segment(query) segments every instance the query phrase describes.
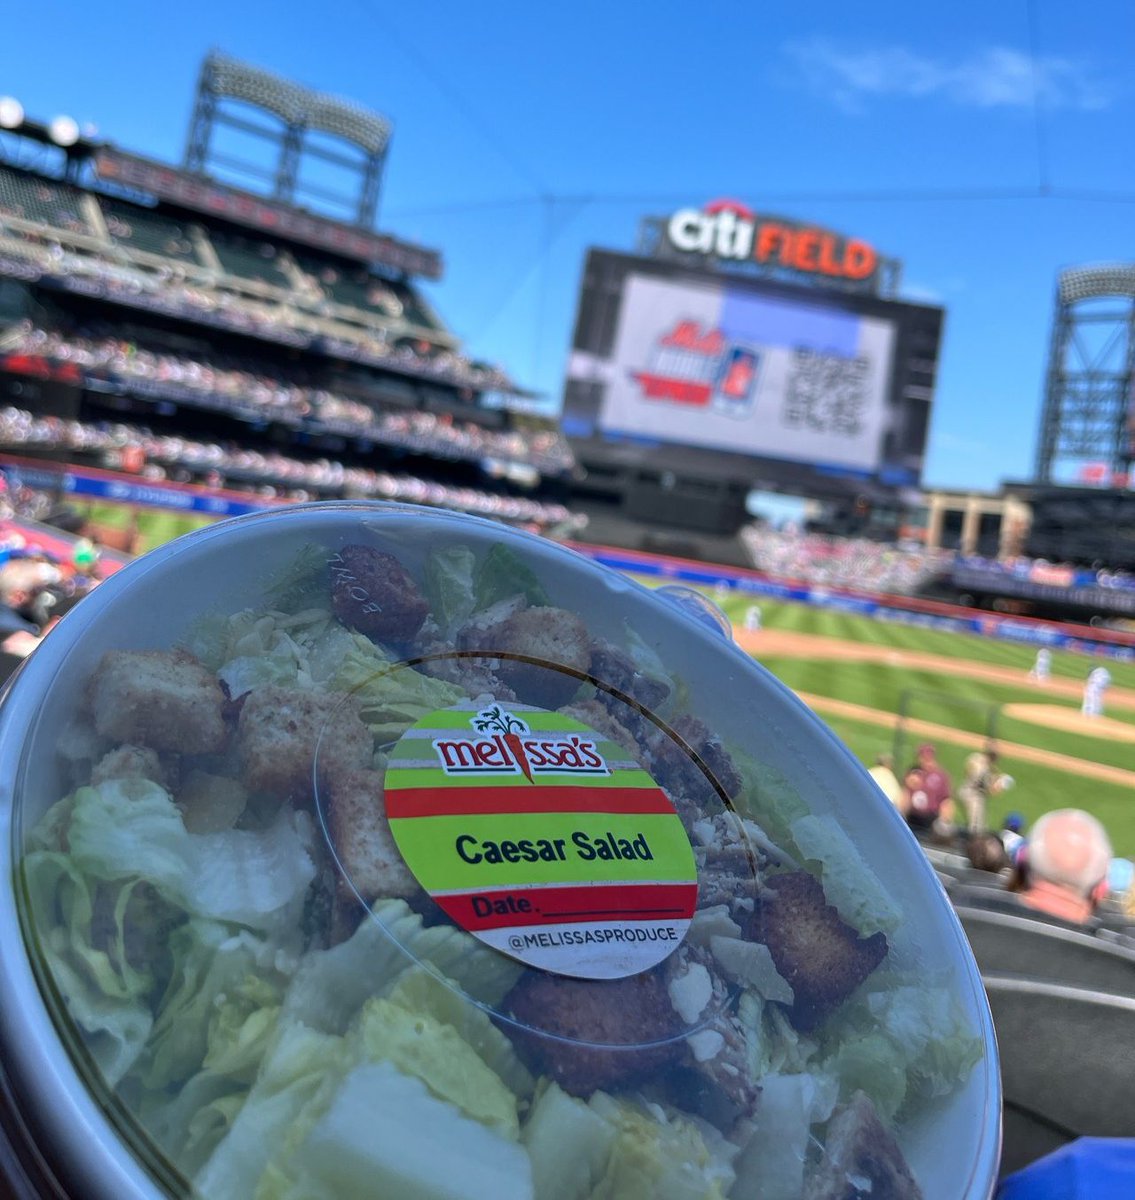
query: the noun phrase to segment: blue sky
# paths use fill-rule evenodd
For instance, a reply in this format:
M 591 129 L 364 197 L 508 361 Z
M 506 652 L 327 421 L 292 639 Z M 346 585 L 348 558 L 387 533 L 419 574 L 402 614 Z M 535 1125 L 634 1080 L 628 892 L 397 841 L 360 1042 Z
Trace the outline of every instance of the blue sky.
M 926 477 L 928 484 L 987 487 L 1031 473 L 1057 270 L 1066 265 L 1135 259 L 1135 95 L 1128 61 L 1135 38 L 1135 6 L 1128 0 L 1096 0 L 1085 6 L 1042 0 L 1020 0 L 933 6 L 889 2 L 779 6 L 723 2 L 634 4 L 578 0 L 569 5 L 328 0 L 319 6 L 284 0 L 201 0 L 190 6 L 126 0 L 84 6 L 42 0 L 7 10 L 0 54 L 0 92 L 17 96 L 33 117 L 69 113 L 124 147 L 177 161 L 181 156 L 199 61 L 211 47 L 380 110 L 395 122 L 379 225 L 442 249 L 448 272 L 428 294 L 474 355 L 494 359 L 557 403 L 586 247 L 632 248 L 639 217 L 725 195 L 864 238 L 905 263 L 905 292 L 949 309 Z

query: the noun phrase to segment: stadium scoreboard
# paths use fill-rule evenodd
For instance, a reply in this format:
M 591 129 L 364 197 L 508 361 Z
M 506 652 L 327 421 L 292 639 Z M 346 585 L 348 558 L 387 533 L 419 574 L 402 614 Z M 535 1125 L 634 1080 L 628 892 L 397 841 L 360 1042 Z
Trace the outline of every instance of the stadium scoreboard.
M 920 484 L 944 314 L 940 308 L 884 298 L 867 286 L 879 271 L 879 258 L 867 244 L 777 222 L 771 227 L 738 219 L 695 220 L 697 210 L 681 210 L 670 223 L 675 242 L 651 258 L 593 249 L 587 255 L 565 387 L 563 426 L 582 465 L 631 471 L 640 466 L 821 496 L 870 487 L 895 490 Z M 763 253 L 795 271 L 758 274 L 727 270 L 722 260 L 757 261 Z M 715 258 L 718 270 L 696 257 L 699 253 Z

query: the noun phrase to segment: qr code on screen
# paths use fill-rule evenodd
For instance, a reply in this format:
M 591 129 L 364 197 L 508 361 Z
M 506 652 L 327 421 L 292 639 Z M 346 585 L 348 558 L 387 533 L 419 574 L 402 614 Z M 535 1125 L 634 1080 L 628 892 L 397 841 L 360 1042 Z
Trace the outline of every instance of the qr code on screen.
M 787 427 L 851 438 L 858 436 L 864 428 L 865 411 L 868 401 L 869 360 L 863 357 L 852 358 L 821 354 L 805 349 L 796 349 L 789 369 L 780 423 Z

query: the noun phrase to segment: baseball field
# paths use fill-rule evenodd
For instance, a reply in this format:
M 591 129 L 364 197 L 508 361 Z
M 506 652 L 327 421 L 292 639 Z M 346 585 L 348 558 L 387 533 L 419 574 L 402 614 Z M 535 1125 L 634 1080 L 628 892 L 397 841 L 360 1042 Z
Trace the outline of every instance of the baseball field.
M 1053 651 L 1051 679 L 1044 686 L 1029 679 L 1035 649 L 969 635 L 940 632 L 800 605 L 760 599 L 761 630 L 746 632 L 743 620 L 754 598 L 738 593 L 711 595 L 733 621 L 736 641 L 808 704 L 867 765 L 882 751 L 897 751 L 896 770 L 911 763 L 918 742 L 933 742 L 945 767 L 959 782 L 965 757 L 994 731 L 1003 767 L 1013 778 L 1016 786 L 991 801 L 990 822 L 997 827 L 1007 812 L 1018 811 L 1030 822 L 1052 808 L 1075 806 L 1093 812 L 1108 827 L 1117 855 L 1135 857 L 1135 664 L 1105 662 L 1114 681 L 1106 696 L 1104 717 L 1092 719 L 1080 716 L 1081 691 L 1088 672 L 1106 660 Z

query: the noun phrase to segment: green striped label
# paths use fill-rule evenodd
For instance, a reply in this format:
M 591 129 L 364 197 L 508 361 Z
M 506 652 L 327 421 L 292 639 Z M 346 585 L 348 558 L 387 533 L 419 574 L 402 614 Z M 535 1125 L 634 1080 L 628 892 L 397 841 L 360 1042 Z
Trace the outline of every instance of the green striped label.
M 384 802 L 391 832 L 403 858 L 420 884 L 459 925 L 490 945 L 533 966 L 585 978 L 617 978 L 643 971 L 671 954 L 684 937 L 698 899 L 696 865 L 688 837 L 668 797 L 627 751 L 565 714 L 512 704 L 493 703 L 477 708 L 466 704 L 426 715 L 400 739 L 387 765 Z

